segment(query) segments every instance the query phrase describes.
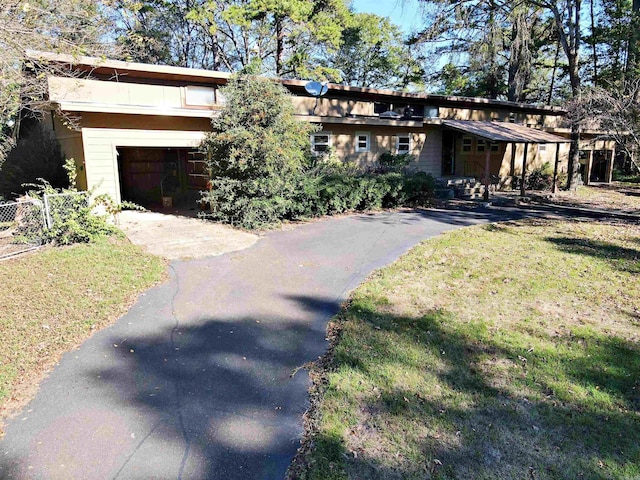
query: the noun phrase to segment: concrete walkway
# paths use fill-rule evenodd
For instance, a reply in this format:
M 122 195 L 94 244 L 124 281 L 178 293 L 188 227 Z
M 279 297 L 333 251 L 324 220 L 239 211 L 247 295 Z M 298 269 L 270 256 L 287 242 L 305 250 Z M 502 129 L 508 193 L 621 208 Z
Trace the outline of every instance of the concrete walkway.
M 457 227 L 521 216 L 523 211 L 489 210 L 464 212 L 434 210 L 350 216 L 308 223 L 286 231 L 271 232 L 248 249 L 215 257 L 172 262 L 170 280 L 142 295 L 128 313 L 113 326 L 94 335 L 76 351 L 68 353 L 42 385 L 36 398 L 6 426 L 6 435 L 0 442 L 0 479 L 244 479 L 281 479 L 299 444 L 302 427 L 301 417 L 307 406 L 308 376 L 299 367 L 323 354 L 326 348 L 325 331 L 327 320 L 337 312 L 343 299 L 375 269 L 387 264 L 424 239 Z

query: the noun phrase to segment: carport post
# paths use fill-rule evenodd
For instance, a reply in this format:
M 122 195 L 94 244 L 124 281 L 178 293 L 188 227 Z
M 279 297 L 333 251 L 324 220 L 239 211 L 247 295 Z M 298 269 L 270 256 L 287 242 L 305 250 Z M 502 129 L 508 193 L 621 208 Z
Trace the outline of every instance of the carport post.
M 485 172 L 485 179 L 484 177 L 485 188 L 483 196 L 485 202 L 489 200 L 489 195 L 490 175 L 489 171 L 490 167 L 490 152 L 491 150 L 490 145 L 487 141 L 485 148 L 486 148 Z
M 559 162 L 559 158 L 560 144 L 556 142 L 555 160 L 553 177 L 552 190 L 552 194 L 555 194 L 557 191 L 557 177 Z
M 523 198 L 525 195 L 525 181 L 526 167 L 528 151 L 528 143 L 525 143 L 524 146 L 523 160 L 522 164 L 521 185 L 521 192 L 520 194 Z

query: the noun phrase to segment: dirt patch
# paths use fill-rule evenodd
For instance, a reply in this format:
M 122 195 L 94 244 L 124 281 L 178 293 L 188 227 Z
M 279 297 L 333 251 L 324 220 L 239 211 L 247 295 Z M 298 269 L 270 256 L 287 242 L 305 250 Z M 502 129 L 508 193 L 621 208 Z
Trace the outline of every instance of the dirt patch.
M 125 233 L 132 243 L 142 246 L 150 253 L 160 256 L 170 260 L 195 258 L 220 255 L 228 252 L 245 249 L 253 245 L 259 238 L 258 236 L 208 221 L 190 217 L 152 212 L 124 211 L 119 216 L 119 226 Z

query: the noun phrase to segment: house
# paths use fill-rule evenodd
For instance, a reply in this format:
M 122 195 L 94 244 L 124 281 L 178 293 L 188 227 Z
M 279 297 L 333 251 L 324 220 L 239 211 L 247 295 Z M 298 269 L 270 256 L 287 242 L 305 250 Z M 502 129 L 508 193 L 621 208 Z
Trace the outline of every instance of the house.
M 148 205 L 170 197 L 173 202 L 191 201 L 206 184 L 205 162 L 197 147 L 211 127 L 211 117 L 225 105 L 220 88 L 230 79 L 229 73 L 44 53 L 31 53 L 52 62 L 68 66 L 74 73 L 72 77 L 49 76 L 47 80 L 51 110 L 45 121 L 54 131 L 66 156 L 76 160 L 79 188 L 95 188 L 97 193 L 107 193 L 118 201 L 129 200 Z M 414 156 L 413 167 L 439 177 L 495 177 L 504 186 L 523 173 L 523 158 L 526 171 L 549 162 L 566 171 L 569 129 L 563 127 L 564 112 L 561 108 L 483 99 L 411 93 L 329 84 L 327 94 L 317 99 L 304 89 L 308 82 L 282 79 L 281 83 L 291 92 L 296 112 L 300 119 L 321 125 L 321 131 L 311 136 L 311 149 L 316 154 L 333 148 L 342 159 L 364 165 L 371 164 L 383 152 L 408 153 Z M 586 134 L 581 154 L 585 181 L 610 181 L 615 148 L 611 141 L 589 141 L 597 135 L 593 132 Z

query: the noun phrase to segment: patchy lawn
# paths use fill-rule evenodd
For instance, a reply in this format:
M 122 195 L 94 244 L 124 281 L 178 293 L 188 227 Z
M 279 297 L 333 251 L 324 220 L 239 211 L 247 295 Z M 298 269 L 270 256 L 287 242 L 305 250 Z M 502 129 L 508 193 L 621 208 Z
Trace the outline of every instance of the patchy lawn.
M 576 192 L 559 191 L 550 201 L 564 205 L 615 211 L 634 214 L 640 214 L 640 184 L 613 182 L 614 183 L 588 186 L 579 186 Z
M 314 405 L 307 418 L 311 434 L 290 471 L 290 478 L 315 479 L 581 479 L 640 479 L 640 226 L 618 223 L 526 220 L 458 230 L 426 242 L 391 266 L 380 271 L 354 293 L 349 305 L 332 323 L 333 346 L 321 369 L 312 372 Z
M 0 292 L 0 412 L 0 419 L 21 406 L 32 396 L 44 374 L 55 365 L 63 353 L 77 346 L 94 331 L 111 323 L 125 312 L 138 294 L 163 278 L 166 265 L 159 258 L 143 253 L 141 249 L 124 240 L 109 238 L 93 244 L 85 244 L 62 248 L 50 248 L 0 263 L 0 276 L 3 280 Z

